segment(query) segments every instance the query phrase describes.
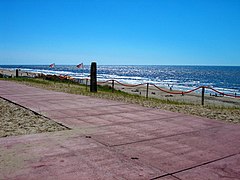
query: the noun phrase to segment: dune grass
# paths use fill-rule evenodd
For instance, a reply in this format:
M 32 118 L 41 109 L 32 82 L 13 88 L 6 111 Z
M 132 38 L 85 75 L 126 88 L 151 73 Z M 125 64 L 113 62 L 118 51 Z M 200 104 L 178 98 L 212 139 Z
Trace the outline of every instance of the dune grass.
M 130 94 L 119 90 L 114 90 L 114 93 L 112 93 L 112 89 L 108 86 L 98 86 L 98 93 L 93 93 L 89 92 L 89 87 L 87 87 L 78 83 L 67 81 L 58 81 L 48 80 L 37 78 L 31 79 L 33 78 L 10 78 L 6 79 L 9 80 L 36 87 L 56 91 L 74 94 L 78 94 L 88 96 L 99 98 L 114 100 L 129 103 L 141 105 L 147 107 L 149 107 L 176 112 L 210 118 L 213 119 L 217 119 L 236 123 L 240 122 L 240 107 L 229 107 L 208 105 L 204 106 L 194 104 L 185 102 L 180 102 L 172 100 L 161 99 L 155 98 L 150 98 L 146 99 L 145 97 L 138 95 L 134 94 Z

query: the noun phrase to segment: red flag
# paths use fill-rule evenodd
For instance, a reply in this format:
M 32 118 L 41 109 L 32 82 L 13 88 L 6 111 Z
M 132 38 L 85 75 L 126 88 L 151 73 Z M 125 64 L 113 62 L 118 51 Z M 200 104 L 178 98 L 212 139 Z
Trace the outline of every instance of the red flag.
M 53 68 L 55 65 L 55 63 L 53 63 L 48 66 L 51 68 Z
M 79 64 L 75 67 L 79 68 L 83 68 L 83 63 Z

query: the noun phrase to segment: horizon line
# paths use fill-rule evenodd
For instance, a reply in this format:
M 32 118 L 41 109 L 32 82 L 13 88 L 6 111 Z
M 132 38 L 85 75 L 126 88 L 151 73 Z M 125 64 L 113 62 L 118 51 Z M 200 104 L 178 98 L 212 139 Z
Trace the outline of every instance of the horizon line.
M 191 64 L 98 64 L 97 62 L 97 65 L 102 66 L 220 66 L 218 67 L 223 66 L 227 66 L 231 67 L 232 66 L 240 66 L 240 65 L 218 65 L 198 64 L 195 65 Z M 29 66 L 50 66 L 48 65 L 53 63 L 48 63 L 50 64 L 0 64 L 0 66 L 26 66 L 24 65 Z M 55 63 L 55 66 L 75 66 L 80 63 L 72 64 L 59 64 Z M 83 63 L 85 66 L 88 65 L 90 66 L 92 64 L 88 64 L 84 63 L 86 64 Z

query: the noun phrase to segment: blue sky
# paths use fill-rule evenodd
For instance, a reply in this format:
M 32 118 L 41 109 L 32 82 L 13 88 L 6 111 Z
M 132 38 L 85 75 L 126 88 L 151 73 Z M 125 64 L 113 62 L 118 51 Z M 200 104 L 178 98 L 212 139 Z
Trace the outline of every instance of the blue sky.
M 87 65 L 92 61 L 105 65 L 120 65 L 124 64 L 139 65 L 234 65 L 240 65 L 240 0 L 0 0 L 0 64 L 49 64 L 54 62 L 57 64 L 77 64 L 82 62 Z

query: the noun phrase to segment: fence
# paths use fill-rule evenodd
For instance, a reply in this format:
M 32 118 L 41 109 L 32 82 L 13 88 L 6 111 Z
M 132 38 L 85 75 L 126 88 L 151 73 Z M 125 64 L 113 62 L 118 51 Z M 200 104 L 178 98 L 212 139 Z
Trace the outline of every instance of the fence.
M 131 87 L 146 86 L 146 98 L 150 97 L 149 96 L 149 87 L 152 86 L 159 90 L 160 91 L 170 94 L 174 94 L 176 95 L 178 94 L 183 95 L 191 93 L 200 89 L 202 89 L 201 94 L 201 104 L 204 105 L 204 101 L 205 89 L 209 89 L 216 93 L 221 94 L 219 95 L 225 96 L 237 98 L 240 98 L 240 96 L 237 96 L 236 92 L 234 95 L 230 94 L 227 94 L 223 92 L 221 92 L 211 87 L 207 86 L 200 86 L 196 88 L 186 91 L 169 91 L 165 89 L 161 88 L 156 85 L 152 83 L 143 83 L 134 85 L 132 84 L 125 84 L 120 82 L 116 80 L 106 80 L 108 81 L 98 82 L 98 85 L 105 84 L 111 82 L 112 92 L 114 92 L 114 87 L 115 83 L 116 83 L 123 86 L 127 87 Z

